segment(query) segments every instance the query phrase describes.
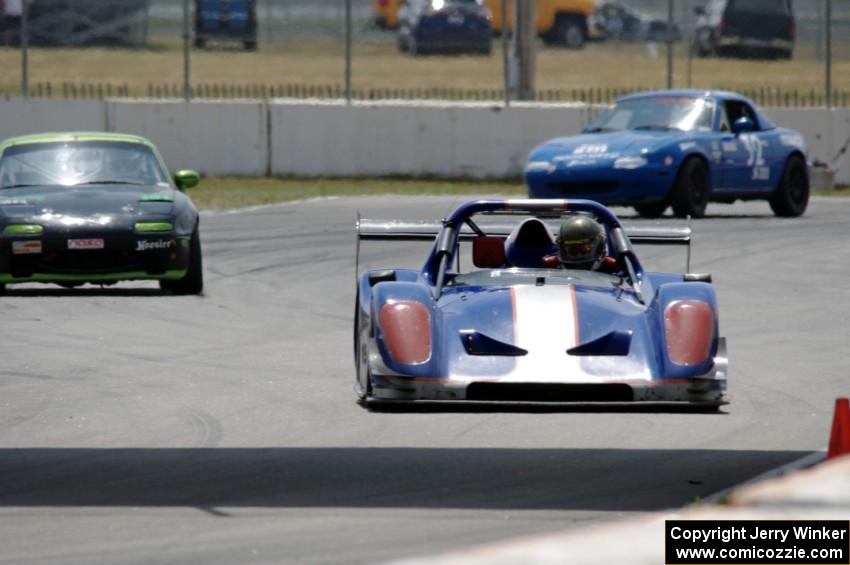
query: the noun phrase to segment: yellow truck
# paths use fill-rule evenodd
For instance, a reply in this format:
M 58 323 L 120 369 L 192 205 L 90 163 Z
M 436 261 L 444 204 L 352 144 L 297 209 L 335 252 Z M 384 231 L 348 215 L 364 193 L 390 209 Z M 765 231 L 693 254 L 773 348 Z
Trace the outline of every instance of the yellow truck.
M 547 43 L 563 45 L 570 48 L 581 48 L 587 40 L 603 39 L 604 33 L 595 25 L 598 0 L 536 0 L 537 24 L 538 35 Z M 393 29 L 398 26 L 398 9 L 405 0 L 372 0 L 374 20 L 379 27 Z M 492 14 L 492 28 L 495 33 L 501 33 L 502 27 L 501 14 L 503 0 L 484 0 Z M 512 25 L 513 0 L 504 0 L 508 5 L 508 30 Z M 518 0 L 522 1 L 536 1 L 534 0 Z
M 398 11 L 402 0 L 372 0 L 372 10 L 374 23 L 379 27 L 385 29 L 395 29 L 398 25 Z

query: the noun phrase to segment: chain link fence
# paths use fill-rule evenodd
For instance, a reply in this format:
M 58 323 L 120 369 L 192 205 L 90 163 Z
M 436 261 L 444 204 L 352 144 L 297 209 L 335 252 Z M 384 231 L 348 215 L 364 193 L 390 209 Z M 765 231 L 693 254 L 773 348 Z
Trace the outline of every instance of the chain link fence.
M 8 46 L 0 50 L 0 91 L 8 97 L 22 94 L 24 75 L 29 96 L 76 98 L 129 97 L 176 98 L 184 96 L 184 0 L 31 0 L 28 22 L 29 48 L 24 72 L 19 44 L 5 36 Z M 346 94 L 346 0 L 192 0 L 188 1 L 189 93 L 193 98 L 340 98 Z M 354 99 L 416 99 L 504 101 L 505 64 L 501 49 L 502 36 L 494 32 L 489 54 L 450 53 L 417 56 L 402 50 L 404 33 L 375 25 L 375 6 L 381 0 L 352 0 L 351 94 Z M 825 0 L 794 0 L 796 36 L 790 61 L 696 55 L 693 46 L 696 34 L 697 8 L 705 5 L 707 0 L 675 0 L 674 7 L 675 38 L 672 65 L 672 83 L 675 87 L 726 88 L 747 94 L 765 106 L 819 106 L 825 104 L 826 41 Z M 582 48 L 565 48 L 557 34 L 569 30 L 562 13 L 552 16 L 547 29 L 540 22 L 550 16 L 538 3 L 539 40 L 536 44 L 534 99 L 541 101 L 575 101 L 604 103 L 632 91 L 663 88 L 668 84 L 665 33 L 621 34 L 615 38 L 586 31 Z M 832 0 L 831 104 L 850 105 L 850 0 Z M 618 0 L 646 26 L 666 25 L 668 0 Z M 562 5 L 581 4 L 576 0 L 563 0 Z
M 28 15 L 28 41 L 31 46 L 62 46 L 71 47 L 100 45 L 141 47 L 147 43 L 148 0 L 126 0 L 117 3 L 105 2 L 101 0 L 41 0 L 32 3 Z

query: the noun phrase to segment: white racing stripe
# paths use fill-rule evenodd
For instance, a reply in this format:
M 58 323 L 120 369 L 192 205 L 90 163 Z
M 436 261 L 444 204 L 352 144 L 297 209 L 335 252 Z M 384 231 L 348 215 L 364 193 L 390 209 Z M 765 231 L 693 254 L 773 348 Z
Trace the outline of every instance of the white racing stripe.
M 533 382 L 582 382 L 587 380 L 578 357 L 567 355 L 566 351 L 578 344 L 577 325 L 577 313 L 575 307 L 575 289 L 573 285 L 555 285 L 533 286 L 522 285 L 511 288 L 514 308 L 515 336 L 516 345 L 528 351 L 527 355 L 516 358 L 515 369 L 508 378 L 512 381 Z

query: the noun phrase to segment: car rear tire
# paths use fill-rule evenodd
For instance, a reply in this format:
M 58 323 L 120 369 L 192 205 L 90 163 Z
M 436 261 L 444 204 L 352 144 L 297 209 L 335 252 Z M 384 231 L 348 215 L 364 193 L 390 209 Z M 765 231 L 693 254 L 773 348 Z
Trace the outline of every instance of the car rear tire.
M 654 203 L 640 204 L 634 206 L 635 209 L 640 216 L 644 218 L 657 218 L 663 215 L 669 205 L 667 202 L 658 202 Z
M 778 187 L 769 201 L 771 208 L 777 217 L 799 217 L 806 211 L 810 193 L 809 181 L 805 161 L 798 155 L 792 155 L 787 159 Z
M 202 254 L 201 245 L 198 228 L 196 227 L 191 237 L 190 244 L 189 266 L 186 274 L 183 278 L 176 280 L 164 280 L 160 281 L 160 288 L 174 293 L 180 295 L 201 294 L 203 290 L 203 277 Z
M 396 35 L 397 39 L 397 45 L 400 52 L 405 53 L 410 52 L 410 41 L 411 35 L 409 27 L 406 26 L 400 27 Z
M 408 41 L 407 50 L 409 54 L 415 57 L 423 54 L 422 50 L 414 36 L 413 37 L 412 33 Z
M 7 288 L 5 283 L 0 283 L 0 295 L 5 295 L 6 293 Z
M 701 57 L 720 57 L 722 54 L 718 45 L 718 39 L 713 32 L 706 32 L 708 33 L 697 40 L 699 44 L 698 55 Z
M 556 42 L 565 47 L 572 49 L 579 49 L 583 47 L 587 39 L 587 35 L 584 23 L 581 19 L 573 16 L 560 16 L 556 24 L 555 29 Z
M 673 187 L 672 204 L 674 215 L 681 217 L 690 216 L 694 218 L 700 218 L 704 216 L 709 197 L 710 187 L 708 170 L 703 161 L 698 158 L 690 158 L 680 168 Z

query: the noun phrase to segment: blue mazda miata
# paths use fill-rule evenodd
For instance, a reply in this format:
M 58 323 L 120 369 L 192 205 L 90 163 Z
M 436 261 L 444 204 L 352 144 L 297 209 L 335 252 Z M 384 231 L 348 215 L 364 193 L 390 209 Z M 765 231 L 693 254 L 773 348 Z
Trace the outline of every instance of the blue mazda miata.
M 801 133 L 774 125 L 756 107 L 752 101 L 735 93 L 719 91 L 671 90 L 635 94 L 618 99 L 615 105 L 586 127 L 580 135 L 549 140 L 532 150 L 525 168 L 525 176 L 531 198 L 589 198 L 607 205 L 633 206 L 642 217 L 659 217 L 671 206 L 676 216 L 703 217 L 708 202 L 732 203 L 737 200 L 767 200 L 776 216 L 795 217 L 804 214 L 809 198 L 809 182 L 805 143 Z

